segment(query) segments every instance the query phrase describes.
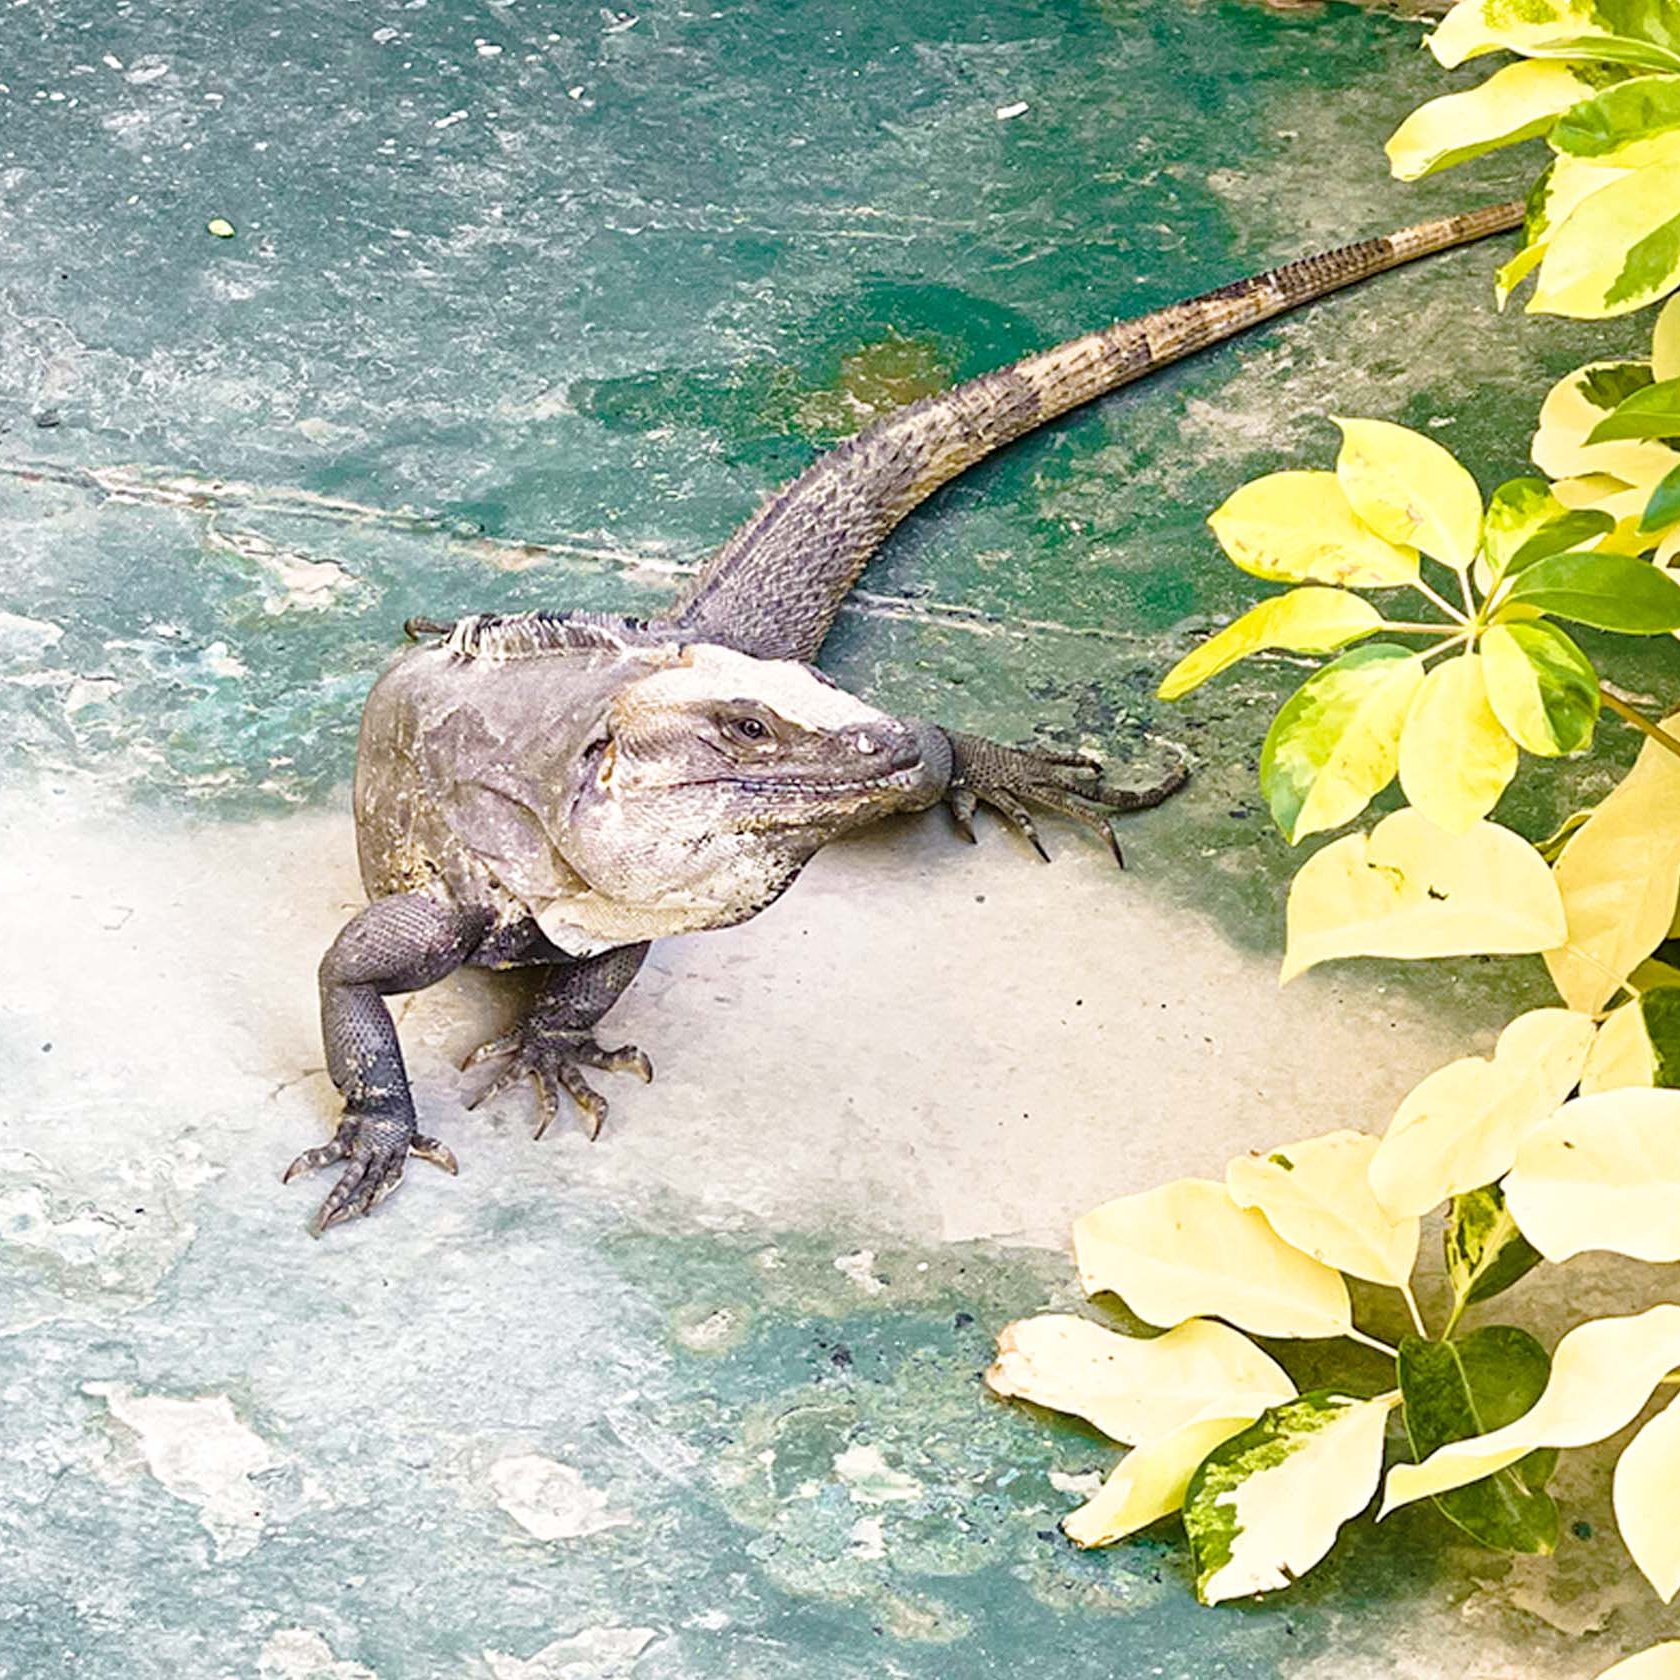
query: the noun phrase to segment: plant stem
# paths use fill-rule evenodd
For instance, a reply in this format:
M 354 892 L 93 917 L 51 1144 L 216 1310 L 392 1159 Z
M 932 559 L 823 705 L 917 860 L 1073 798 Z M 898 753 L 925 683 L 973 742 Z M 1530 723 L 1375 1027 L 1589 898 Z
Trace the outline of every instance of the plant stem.
M 1447 1322 L 1442 1332 L 1441 1339 L 1444 1343 L 1450 1339 L 1460 1320 L 1467 1304 L 1467 1294 L 1455 1295 L 1455 1301 Z
M 1394 1359 L 1398 1358 L 1398 1349 L 1355 1328 L 1351 1328 L 1345 1333 L 1348 1338 L 1382 1353 Z
M 1411 1286 L 1407 1283 L 1401 1286 L 1401 1292 L 1414 1326 L 1419 1337 L 1428 1339 L 1428 1332 Z
M 1618 697 L 1601 682 L 1599 690 L 1602 703 L 1616 715 L 1673 754 L 1680 756 L 1680 739 L 1668 733 Z
M 1409 586 L 1418 591 L 1449 618 L 1460 625 L 1467 625 L 1469 621 L 1465 613 L 1455 607 L 1421 578 L 1410 580 Z
M 1380 629 L 1389 631 L 1440 636 L 1457 635 L 1463 634 L 1456 626 L 1435 621 L 1384 621 Z
M 1468 618 L 1473 620 L 1476 612 L 1475 602 L 1470 585 L 1468 569 L 1457 571 L 1464 604 L 1465 611 Z

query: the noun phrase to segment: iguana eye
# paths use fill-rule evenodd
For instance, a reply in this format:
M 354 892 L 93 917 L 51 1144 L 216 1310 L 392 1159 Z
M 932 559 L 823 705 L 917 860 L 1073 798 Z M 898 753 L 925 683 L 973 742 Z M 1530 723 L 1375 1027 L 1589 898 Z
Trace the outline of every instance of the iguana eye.
M 761 746 L 774 739 L 770 727 L 759 717 L 749 714 L 722 717 L 719 721 L 720 729 L 728 737 L 740 743 L 750 746 Z

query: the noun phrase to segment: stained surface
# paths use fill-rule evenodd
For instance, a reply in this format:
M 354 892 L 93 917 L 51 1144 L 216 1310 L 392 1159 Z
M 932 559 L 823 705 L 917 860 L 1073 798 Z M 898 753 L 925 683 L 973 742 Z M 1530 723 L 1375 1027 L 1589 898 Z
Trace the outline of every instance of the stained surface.
M 1126 878 L 1070 835 L 1047 871 L 995 835 L 970 854 L 931 820 L 835 849 L 759 923 L 662 948 L 612 1024 L 655 1057 L 656 1085 L 618 1089 L 606 1138 L 530 1141 L 523 1095 L 467 1118 L 455 1061 L 508 1007 L 483 977 L 415 999 L 402 1024 L 424 1114 L 464 1161 L 454 1183 L 422 1166 L 372 1221 L 315 1245 L 302 1229 L 316 1187 L 277 1184 L 283 1162 L 332 1123 L 313 1022 L 313 962 L 356 900 L 345 792 L 360 698 L 408 615 L 544 605 L 644 609 L 814 450 L 887 406 L 1103 320 L 1509 186 L 1508 164 L 1409 189 L 1385 181 L 1379 138 L 1439 81 L 1408 23 L 1343 7 L 1285 15 L 1234 3 L 653 5 L 24 4 L 0 11 L 0 1082 L 0 1675 L 409 1677 L 1136 1675 L 1588 1674 L 1645 1640 L 1654 1608 L 1603 1522 L 1604 1478 L 1586 1465 L 1560 1558 L 1518 1567 L 1453 1549 L 1426 1512 L 1361 1531 L 1293 1595 L 1240 1610 L 1197 1612 L 1176 1531 L 1080 1557 L 1054 1535 L 1072 1476 L 1107 1468 L 1114 1451 L 1084 1429 L 989 1403 L 975 1381 L 1002 1322 L 1074 1295 L 1061 1234 L 1080 1208 L 1320 1123 L 1378 1125 L 1411 1080 L 1497 1020 L 1511 973 L 1471 964 L 1417 978 L 1364 967 L 1275 992 L 1278 887 L 1292 860 L 1256 810 L 1251 764 L 1279 666 L 1162 716 L 1148 696 L 1167 660 L 1247 597 L 1201 522 L 1242 477 L 1331 456 L 1330 411 L 1433 424 L 1491 482 L 1521 469 L 1538 388 L 1605 335 L 1490 310 L 1485 249 L 1383 279 L 1078 416 L 938 497 L 880 559 L 826 660 L 882 703 L 1014 739 L 1040 728 L 1119 758 L 1182 739 L 1201 762 L 1192 793 L 1130 829 Z M 1554 1322 L 1627 1295 L 1594 1274 L 1523 1303 Z

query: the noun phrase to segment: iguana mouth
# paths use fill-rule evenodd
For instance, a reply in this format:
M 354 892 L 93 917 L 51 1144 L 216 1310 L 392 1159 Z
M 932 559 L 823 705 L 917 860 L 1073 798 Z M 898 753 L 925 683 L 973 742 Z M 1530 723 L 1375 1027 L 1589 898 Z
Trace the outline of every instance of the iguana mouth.
M 692 778 L 667 784 L 672 788 L 728 785 L 756 793 L 825 794 L 859 793 L 891 786 L 910 786 L 924 770 L 924 762 L 919 758 L 914 764 L 897 768 L 872 777 L 836 781 L 788 777 L 755 777 L 738 775 Z

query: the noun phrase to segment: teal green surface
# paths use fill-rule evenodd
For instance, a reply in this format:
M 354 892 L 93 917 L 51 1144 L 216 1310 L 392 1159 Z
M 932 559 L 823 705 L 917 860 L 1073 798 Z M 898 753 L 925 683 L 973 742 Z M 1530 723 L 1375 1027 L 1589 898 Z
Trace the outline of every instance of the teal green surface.
M 68 2 L 0 13 L 0 764 L 18 787 L 89 783 L 119 799 L 231 820 L 344 799 L 360 699 L 411 616 L 546 606 L 648 610 L 775 485 L 886 403 L 1263 266 L 1517 187 L 1533 160 L 1499 161 L 1412 189 L 1386 182 L 1379 141 L 1409 107 L 1447 84 L 1404 21 L 1343 6 L 1282 15 L 1233 0 L 653 4 L 139 3 Z M 0 1675 L 249 1675 L 273 1619 L 313 1628 L 387 1680 L 468 1674 L 483 1649 L 533 1651 L 558 1629 L 605 1621 L 671 1629 L 635 1666 L 639 1676 L 1277 1676 L 1330 1652 L 1379 1672 L 1390 1631 L 1471 1565 L 1423 1511 L 1359 1533 L 1289 1598 L 1209 1615 L 1193 1608 L 1182 1538 L 1169 1526 L 1117 1551 L 1080 1556 L 1053 1532 L 1070 1499 L 1047 1474 L 1106 1468 L 1113 1452 L 1082 1427 L 989 1402 L 977 1382 L 999 1323 L 1072 1294 L 1061 1258 L 973 1246 L 878 1255 L 885 1291 L 861 1305 L 831 1265 L 850 1232 L 715 1232 L 516 1189 L 449 1240 L 519 1286 L 486 1297 L 422 1247 L 341 1248 L 280 1278 L 247 1198 L 215 1186 L 193 1208 L 199 1233 L 121 1320 L 50 1319 L 0 1343 L 10 1543 L 0 1557 Z M 881 703 L 1011 739 L 1047 732 L 1148 759 L 1152 730 L 1188 742 L 1203 771 L 1132 864 L 1254 944 L 1272 944 L 1288 851 L 1262 821 L 1252 776 L 1268 706 L 1295 672 L 1262 666 L 1167 714 L 1150 697 L 1165 665 L 1252 590 L 1216 553 L 1204 517 L 1245 476 L 1332 457 L 1331 411 L 1430 424 L 1491 484 L 1521 470 L 1542 385 L 1609 341 L 1643 350 L 1642 324 L 1596 329 L 1494 313 L 1487 247 L 1395 275 L 1179 368 L 1035 438 L 938 497 L 892 541 L 824 660 Z M 248 1556 L 218 1560 L 191 1506 L 71 1470 L 103 1416 L 89 1379 L 185 1394 L 224 1391 L 289 1460 L 259 1479 L 276 1526 Z M 458 1497 L 438 1465 L 488 1419 L 569 1448 L 639 1519 L 575 1552 L 517 1538 L 501 1510 Z M 798 1487 L 865 1438 L 920 1491 L 881 1508 Z M 345 1299 L 378 1290 L 391 1326 L 377 1347 Z M 44 1260 L 11 1278 L 23 1306 L 60 1286 Z M 1572 794 L 1529 795 L 1534 827 Z M 883 1557 L 854 1528 L 879 1514 Z M 691 1345 L 721 1310 L 723 1343 Z

